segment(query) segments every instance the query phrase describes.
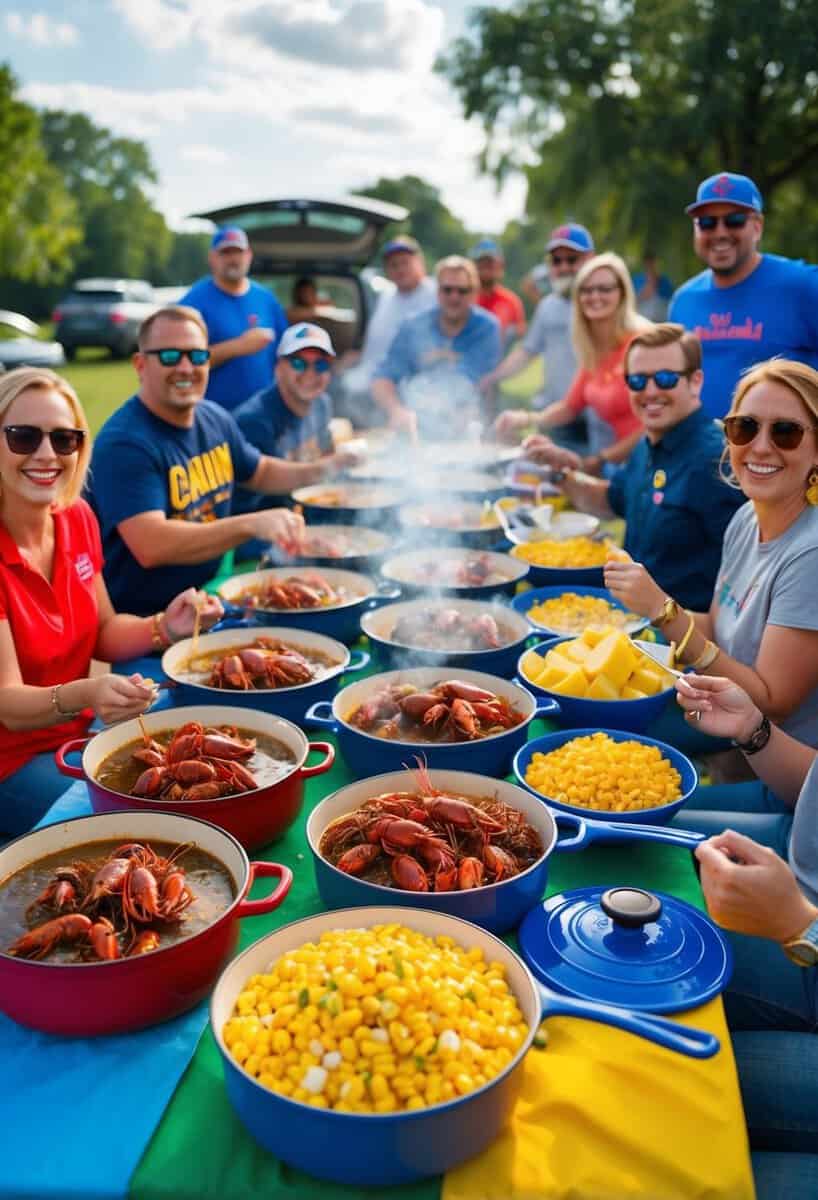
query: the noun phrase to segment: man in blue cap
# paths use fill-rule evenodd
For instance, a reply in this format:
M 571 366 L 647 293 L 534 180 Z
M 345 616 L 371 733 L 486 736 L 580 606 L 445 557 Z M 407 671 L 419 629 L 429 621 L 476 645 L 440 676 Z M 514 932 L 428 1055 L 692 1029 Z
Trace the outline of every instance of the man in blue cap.
M 818 268 L 802 262 L 758 251 L 764 224 L 762 196 L 754 181 L 744 175 L 722 172 L 705 179 L 698 187 L 696 200 L 685 209 L 693 218 L 695 252 L 708 268 L 681 286 L 671 301 L 669 318 L 695 333 L 702 342 L 705 379 L 702 401 L 706 413 L 719 419 L 728 412 L 739 375 L 755 364 L 777 355 L 818 367 Z
M 194 284 L 179 303 L 199 310 L 207 326 L 210 344 L 211 364 L 207 398 L 230 410 L 271 383 L 275 367 L 277 342 L 287 327 L 287 318 L 282 306 L 271 292 L 248 278 L 252 255 L 246 232 L 237 226 L 223 226 L 214 233 L 208 258 L 211 275 Z

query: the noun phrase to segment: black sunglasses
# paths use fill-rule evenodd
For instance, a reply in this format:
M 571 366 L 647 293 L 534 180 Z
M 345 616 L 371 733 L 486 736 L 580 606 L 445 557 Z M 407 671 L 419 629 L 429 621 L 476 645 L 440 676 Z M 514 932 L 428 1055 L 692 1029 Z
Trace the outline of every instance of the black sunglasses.
M 650 373 L 634 373 L 625 375 L 625 381 L 630 391 L 637 392 L 643 392 L 651 378 L 659 389 L 666 390 L 673 390 L 677 385 L 680 379 L 691 374 L 690 370 L 679 371 L 666 369 Z
M 34 425 L 5 425 L 3 429 L 8 446 L 12 453 L 20 455 L 31 455 L 37 451 L 44 437 L 48 436 L 54 453 L 62 457 L 70 456 L 79 450 L 86 436 L 83 430 L 63 428 L 46 431 Z
M 734 211 L 723 216 L 705 215 L 694 218 L 697 227 L 702 231 L 713 231 L 721 221 L 727 229 L 739 229 L 745 226 L 751 214 L 747 212 Z
M 551 254 L 551 263 L 556 266 L 565 264 L 570 265 L 575 265 L 579 260 L 579 255 L 561 255 Z
M 446 295 L 455 293 L 464 296 L 472 292 L 472 288 L 467 286 L 449 285 L 440 285 L 440 291 Z
M 768 425 L 770 433 L 770 439 L 777 448 L 783 450 L 795 450 L 801 443 L 807 428 L 818 429 L 815 425 L 807 427 L 796 421 L 785 419 L 775 419 L 769 422 L 763 422 L 752 416 L 737 415 L 724 418 L 723 425 L 726 437 L 731 444 L 741 446 L 750 445 L 758 435 L 763 424 Z
M 143 354 L 156 356 L 162 365 L 168 367 L 178 365 L 183 356 L 187 356 L 192 366 L 201 366 L 209 361 L 211 353 L 208 348 L 196 348 L 187 350 L 174 348 L 160 348 L 143 350 Z

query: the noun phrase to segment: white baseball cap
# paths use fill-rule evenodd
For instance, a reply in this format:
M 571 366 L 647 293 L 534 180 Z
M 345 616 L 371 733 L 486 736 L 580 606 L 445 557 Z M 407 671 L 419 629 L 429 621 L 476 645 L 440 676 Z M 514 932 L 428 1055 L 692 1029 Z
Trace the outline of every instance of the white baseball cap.
M 279 358 L 288 356 L 306 348 L 317 348 L 334 357 L 335 353 L 328 332 L 321 327 L 314 324 L 300 322 L 287 328 L 280 339 L 277 352 Z

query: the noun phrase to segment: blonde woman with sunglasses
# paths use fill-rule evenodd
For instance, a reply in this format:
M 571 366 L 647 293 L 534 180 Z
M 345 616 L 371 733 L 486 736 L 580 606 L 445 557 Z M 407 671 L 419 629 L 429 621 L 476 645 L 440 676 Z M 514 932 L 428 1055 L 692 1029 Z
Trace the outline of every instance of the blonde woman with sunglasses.
M 0 834 L 20 834 L 36 822 L 67 785 L 53 763 L 53 750 L 69 738 L 84 735 L 94 717 L 107 724 L 143 713 L 155 697 L 154 684 L 138 675 L 88 674 L 92 658 L 108 662 L 144 655 L 192 633 L 197 604 L 205 628 L 221 615 L 221 603 L 190 588 L 174 599 L 165 612 L 144 618 L 114 613 L 101 573 L 102 551 L 96 519 L 81 495 L 91 451 L 87 420 L 75 392 L 64 379 L 50 371 L 20 367 L 0 379 Z
M 726 677 L 743 688 L 765 718 L 755 740 L 760 743 L 768 733 L 770 719 L 804 744 L 818 748 L 818 606 L 815 599 L 818 576 L 818 372 L 799 362 L 773 359 L 754 368 L 741 379 L 724 425 L 727 442 L 723 467 L 729 465 L 729 481 L 749 498 L 728 524 L 713 600 L 708 613 L 688 613 L 660 588 L 640 563 L 611 562 L 605 568 L 605 585 L 630 609 L 648 617 L 676 647 L 677 661 L 699 672 Z

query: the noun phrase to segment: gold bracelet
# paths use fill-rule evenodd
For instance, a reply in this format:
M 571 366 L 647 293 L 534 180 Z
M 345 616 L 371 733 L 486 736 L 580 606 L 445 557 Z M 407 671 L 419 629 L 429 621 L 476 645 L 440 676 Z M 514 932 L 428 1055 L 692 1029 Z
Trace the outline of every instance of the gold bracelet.
M 60 706 L 58 696 L 62 683 L 51 687 L 51 705 L 55 712 L 62 718 L 67 718 L 71 719 L 80 715 L 83 710 L 73 710 L 69 711 L 63 710 Z
M 694 672 L 700 672 L 705 670 L 711 666 L 720 653 L 720 647 L 710 640 L 705 638 L 705 644 L 703 649 L 699 656 L 689 665 Z
M 164 610 L 153 615 L 151 626 L 151 640 L 153 648 L 158 652 L 162 652 L 171 645 L 171 640 L 167 634 L 163 634 L 161 625 L 162 619 L 165 615 Z
M 689 624 L 683 637 L 675 649 L 673 657 L 674 663 L 679 664 L 682 660 L 682 656 L 696 627 L 693 615 L 687 610 L 683 610 L 689 618 Z
M 679 614 L 680 610 L 679 606 L 676 600 L 669 596 L 666 596 L 659 614 L 650 621 L 651 625 L 655 628 L 661 628 L 675 618 Z

